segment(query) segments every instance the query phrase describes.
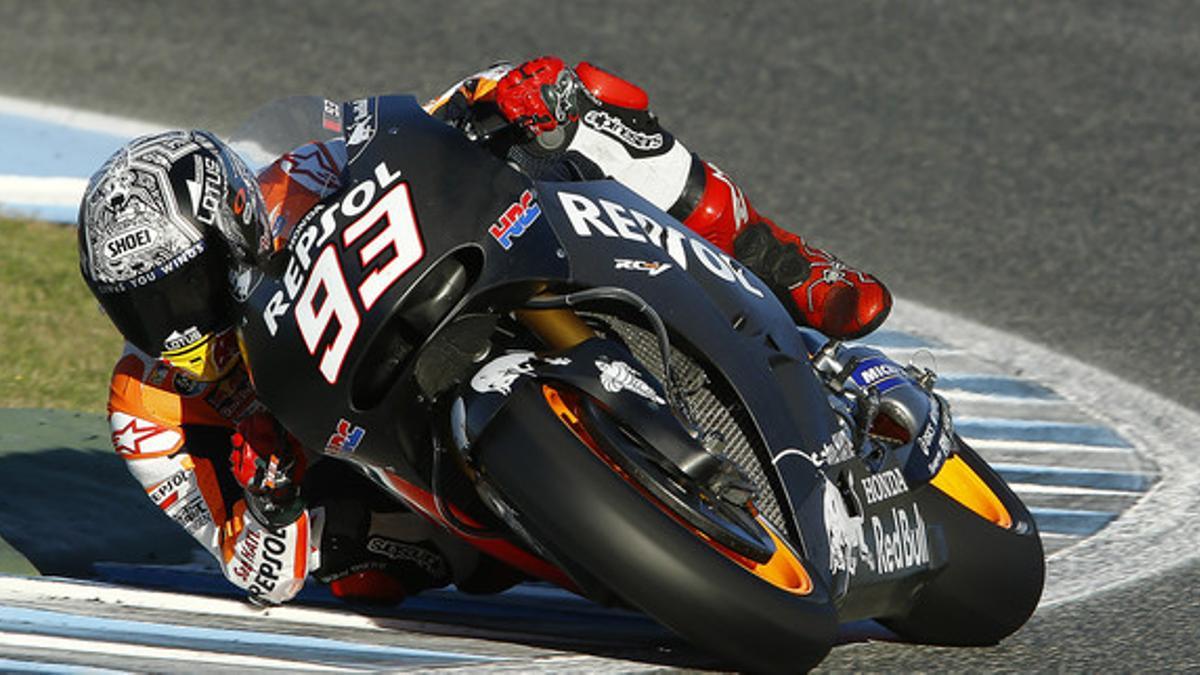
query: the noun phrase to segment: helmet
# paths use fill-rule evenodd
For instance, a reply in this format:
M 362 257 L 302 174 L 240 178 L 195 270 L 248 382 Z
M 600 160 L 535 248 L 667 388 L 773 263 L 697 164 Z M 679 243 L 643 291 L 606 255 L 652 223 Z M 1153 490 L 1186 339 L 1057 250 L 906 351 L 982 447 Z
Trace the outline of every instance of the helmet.
M 253 173 L 229 147 L 205 131 L 174 131 L 136 138 L 109 158 L 89 182 L 80 206 L 78 236 L 82 277 L 125 339 L 147 354 L 159 356 L 203 382 L 218 379 L 234 366 L 238 353 L 232 328 L 236 306 L 234 276 L 255 262 L 267 234 L 262 197 Z

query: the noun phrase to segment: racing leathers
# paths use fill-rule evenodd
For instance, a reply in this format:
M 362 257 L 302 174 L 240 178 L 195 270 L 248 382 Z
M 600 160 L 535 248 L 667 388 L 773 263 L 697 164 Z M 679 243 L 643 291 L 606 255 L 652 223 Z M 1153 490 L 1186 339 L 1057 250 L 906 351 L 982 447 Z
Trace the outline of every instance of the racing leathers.
M 151 500 L 190 534 L 219 562 L 227 579 L 263 602 L 280 602 L 294 596 L 319 558 L 317 546 L 323 519 L 302 511 L 292 522 L 273 528 L 247 515 L 247 504 L 230 470 L 231 437 L 238 422 L 262 411 L 245 371 L 238 366 L 216 383 L 198 383 L 160 360 L 152 358 L 129 346 L 118 362 L 111 382 L 108 409 L 114 447 Z
M 310 574 L 329 585 L 334 594 L 342 599 L 378 603 L 396 602 L 411 593 L 456 581 L 470 585 L 468 576 L 480 573 L 479 556 L 465 544 L 398 504 L 347 463 L 305 452 L 285 431 L 270 431 L 273 421 L 257 398 L 247 372 L 240 363 L 217 382 L 197 382 L 179 370 L 128 345 L 113 373 L 108 407 L 113 446 L 154 503 L 198 541 L 215 558 L 226 578 L 260 604 L 277 604 L 293 598 Z M 303 501 L 266 516 L 254 504 L 255 494 L 244 485 L 253 478 L 239 475 L 239 462 L 253 442 L 270 462 L 281 460 L 291 466 L 268 466 L 268 485 L 283 479 L 296 481 Z

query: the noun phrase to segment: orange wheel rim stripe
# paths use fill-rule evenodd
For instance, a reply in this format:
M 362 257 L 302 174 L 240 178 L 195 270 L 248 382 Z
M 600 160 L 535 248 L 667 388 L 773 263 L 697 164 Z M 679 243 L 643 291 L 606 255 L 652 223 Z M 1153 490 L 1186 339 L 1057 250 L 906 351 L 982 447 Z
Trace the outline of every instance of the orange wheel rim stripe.
M 601 450 L 576 413 L 576 408 L 567 401 L 575 397 L 569 393 L 565 396 L 553 387 L 544 384 L 542 388 L 545 399 L 553 412 L 595 455 L 631 486 L 662 511 L 720 554 L 776 588 L 798 595 L 807 595 L 814 589 L 811 579 L 800 560 L 793 551 L 761 516 L 755 517 L 775 543 L 776 551 L 769 561 L 760 563 L 743 556 L 714 540 L 687 522 L 643 487 Z
M 754 567 L 748 567 L 742 563 L 752 573 L 780 589 L 799 595 L 808 595 L 814 586 L 807 572 L 792 550 L 760 516 L 759 522 L 772 538 L 776 545 L 776 552 L 767 563 L 758 564 L 748 561 Z
M 943 465 L 937 474 L 931 479 L 930 483 L 945 494 L 982 517 L 1005 529 L 1009 529 L 1013 523 L 1011 515 L 996 495 L 959 455 L 953 455 Z

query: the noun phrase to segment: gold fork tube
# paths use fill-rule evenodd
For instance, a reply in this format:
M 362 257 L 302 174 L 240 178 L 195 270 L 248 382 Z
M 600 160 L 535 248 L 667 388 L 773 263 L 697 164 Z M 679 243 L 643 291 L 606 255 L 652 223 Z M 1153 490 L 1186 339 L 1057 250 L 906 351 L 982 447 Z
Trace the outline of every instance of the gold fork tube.
M 573 347 L 595 336 L 594 332 L 570 309 L 522 309 L 515 312 L 517 319 L 532 331 L 553 350 L 561 350 Z

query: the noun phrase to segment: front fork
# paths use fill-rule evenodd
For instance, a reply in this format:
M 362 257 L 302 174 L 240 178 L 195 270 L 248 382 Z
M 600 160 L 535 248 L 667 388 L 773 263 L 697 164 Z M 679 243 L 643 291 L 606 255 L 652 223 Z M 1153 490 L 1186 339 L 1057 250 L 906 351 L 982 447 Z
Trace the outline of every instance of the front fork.
M 595 332 L 570 309 L 557 308 L 555 309 L 522 309 L 515 312 L 517 319 L 553 350 L 567 350 L 595 336 Z

